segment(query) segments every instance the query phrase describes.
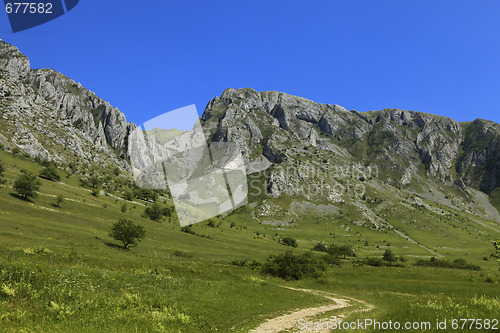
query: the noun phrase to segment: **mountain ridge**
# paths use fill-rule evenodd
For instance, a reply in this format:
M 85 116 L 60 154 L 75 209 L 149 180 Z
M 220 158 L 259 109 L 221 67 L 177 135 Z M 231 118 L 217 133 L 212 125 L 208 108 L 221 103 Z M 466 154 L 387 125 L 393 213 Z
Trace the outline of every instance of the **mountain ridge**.
M 379 181 L 400 189 L 423 186 L 424 180 L 433 179 L 446 187 L 460 192 L 467 196 L 467 186 L 491 194 L 498 188 L 500 176 L 500 125 L 490 121 L 477 119 L 470 122 L 460 123 L 450 118 L 423 112 L 394 109 L 362 112 L 346 109 L 339 105 L 317 103 L 305 98 L 274 91 L 259 92 L 251 88 L 234 89 L 229 88 L 209 102 L 201 118 L 204 132 L 209 141 L 230 141 L 238 145 L 248 163 L 266 159 L 274 164 L 265 187 L 272 197 L 293 193 L 306 181 L 296 172 L 282 169 L 298 164 L 307 165 L 330 172 L 336 167 L 348 165 L 375 166 L 382 172 Z M 0 40 L 0 123 L 2 127 L 0 142 L 10 148 L 18 147 L 31 156 L 55 161 L 63 165 L 76 162 L 83 166 L 95 164 L 112 167 L 117 166 L 131 174 L 130 158 L 133 154 L 129 142 L 131 134 L 139 152 L 139 160 L 144 161 L 146 167 L 158 159 L 161 146 L 133 123 L 127 122 L 124 114 L 73 80 L 51 69 L 31 69 L 28 58 L 15 47 Z M 331 181 L 327 174 L 320 180 Z

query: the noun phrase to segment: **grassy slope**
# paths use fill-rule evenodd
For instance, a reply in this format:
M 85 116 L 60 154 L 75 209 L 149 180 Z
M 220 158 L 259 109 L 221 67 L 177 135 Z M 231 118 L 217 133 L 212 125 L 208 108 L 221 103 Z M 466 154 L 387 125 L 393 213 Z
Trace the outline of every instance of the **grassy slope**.
M 0 326 L 3 331 L 73 331 L 77 332 L 170 331 L 201 332 L 213 330 L 227 331 L 232 327 L 244 331 L 262 320 L 287 310 L 325 302 L 321 298 L 280 288 L 285 282 L 261 276 L 255 271 L 229 266 L 229 260 L 244 258 L 264 260 L 269 254 L 282 252 L 285 248 L 277 243 L 278 237 L 289 236 L 299 239 L 298 253 L 305 251 L 320 240 L 353 245 L 361 255 L 380 255 L 388 246 L 399 255 L 430 255 L 427 251 L 406 241 L 391 231 L 383 233 L 350 224 L 359 212 L 352 206 L 343 207 L 343 214 L 323 215 L 313 213 L 296 217 L 302 222 L 283 227 L 256 223 L 244 208 L 217 222 L 223 222 L 214 228 L 201 223 L 192 227 L 196 233 L 212 237 L 205 238 L 180 232 L 178 225 L 170 222 L 158 223 L 142 218 L 143 202 L 129 203 L 127 214 L 120 211 L 123 201 L 104 196 L 92 197 L 88 191 L 77 186 L 77 179 L 64 177 L 61 184 L 44 180 L 40 196 L 32 202 L 25 202 L 11 195 L 11 185 L 21 168 L 36 172 L 42 168 L 34 162 L 0 151 L 0 160 L 6 163 L 8 184 L 0 189 Z M 486 234 L 483 228 L 470 222 L 465 214 L 454 215 L 438 223 L 442 216 L 428 213 L 431 229 L 421 230 L 413 224 L 401 221 L 412 221 L 422 216 L 414 212 L 388 210 L 385 218 L 427 246 L 437 249 L 444 245 L 453 245 L 437 251 L 448 258 L 464 257 L 484 268 L 482 272 L 473 272 L 411 267 L 403 269 L 354 267 L 348 260 L 341 268 L 332 268 L 321 280 L 308 280 L 292 283 L 331 291 L 364 299 L 377 305 L 376 312 L 362 316 L 399 319 L 410 313 L 409 318 L 435 318 L 434 305 L 453 310 L 448 315 L 459 315 L 454 304 L 466 306 L 470 314 L 484 317 L 499 309 L 497 284 L 485 283 L 487 274 L 499 281 L 498 266 L 494 261 L 481 259 L 491 253 L 490 234 Z M 107 236 L 111 225 L 117 218 L 126 216 L 143 225 L 148 233 L 138 247 L 126 252 L 112 246 L 115 242 Z M 470 305 L 470 297 L 487 295 L 489 305 Z M 62 194 L 66 199 L 59 209 L 53 206 L 57 194 Z M 31 254 L 25 249 L 46 248 L 50 253 Z M 235 222 L 237 227 L 230 228 L 230 222 Z

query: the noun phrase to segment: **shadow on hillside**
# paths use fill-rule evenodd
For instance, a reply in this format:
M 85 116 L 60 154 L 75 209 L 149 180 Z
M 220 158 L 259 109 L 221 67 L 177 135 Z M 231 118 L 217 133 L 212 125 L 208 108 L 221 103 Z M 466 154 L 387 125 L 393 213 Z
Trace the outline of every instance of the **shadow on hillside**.
M 129 251 L 129 249 L 125 249 L 123 246 L 113 243 L 107 242 L 108 241 L 103 241 L 104 244 L 109 247 L 114 248 L 121 249 L 119 250 Z
M 26 202 L 30 202 L 33 203 L 33 200 L 29 199 L 30 198 L 25 198 L 15 193 L 9 193 L 9 195 L 13 197 Z

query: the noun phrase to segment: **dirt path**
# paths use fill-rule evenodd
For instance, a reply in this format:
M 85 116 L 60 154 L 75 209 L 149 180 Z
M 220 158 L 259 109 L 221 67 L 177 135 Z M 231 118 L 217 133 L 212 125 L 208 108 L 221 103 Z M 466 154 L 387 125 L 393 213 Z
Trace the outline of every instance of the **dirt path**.
M 306 292 L 318 295 L 332 301 L 332 304 L 325 305 L 317 307 L 301 309 L 285 315 L 270 319 L 266 321 L 254 329 L 249 332 L 252 333 L 269 333 L 273 332 L 277 333 L 286 330 L 291 330 L 298 331 L 299 329 L 298 321 L 301 319 L 311 320 L 317 322 L 326 322 L 332 319 L 336 320 L 340 322 L 349 314 L 357 312 L 364 312 L 372 310 L 374 306 L 363 301 L 349 297 L 341 296 L 331 293 L 320 291 L 300 288 L 284 287 L 285 288 L 301 292 Z M 327 318 L 317 318 L 322 314 L 330 311 L 347 308 L 351 307 L 355 302 L 363 308 L 350 311 L 345 311 L 338 315 Z M 315 332 L 331 332 L 328 330 L 312 330 Z

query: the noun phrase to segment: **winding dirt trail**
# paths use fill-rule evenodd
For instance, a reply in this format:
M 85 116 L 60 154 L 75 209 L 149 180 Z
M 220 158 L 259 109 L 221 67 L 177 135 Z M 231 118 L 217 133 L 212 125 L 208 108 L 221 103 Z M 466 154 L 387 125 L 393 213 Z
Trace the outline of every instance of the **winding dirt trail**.
M 267 320 L 254 329 L 249 332 L 252 333 L 276 333 L 287 330 L 299 331 L 298 321 L 301 319 L 311 320 L 317 322 L 326 322 L 332 319 L 341 322 L 347 315 L 358 312 L 364 312 L 372 310 L 374 306 L 361 300 L 356 299 L 349 297 L 341 296 L 331 293 L 322 291 L 298 288 L 284 287 L 285 288 L 301 292 L 305 292 L 319 295 L 333 302 L 332 304 L 324 305 L 317 307 L 307 308 L 298 310 L 291 313 Z M 356 304 L 362 306 L 362 308 L 350 311 L 345 311 L 338 315 L 327 318 L 319 318 L 320 315 L 327 312 L 340 309 L 346 309 Z M 325 329 L 326 330 L 312 330 L 315 332 L 331 332 Z

